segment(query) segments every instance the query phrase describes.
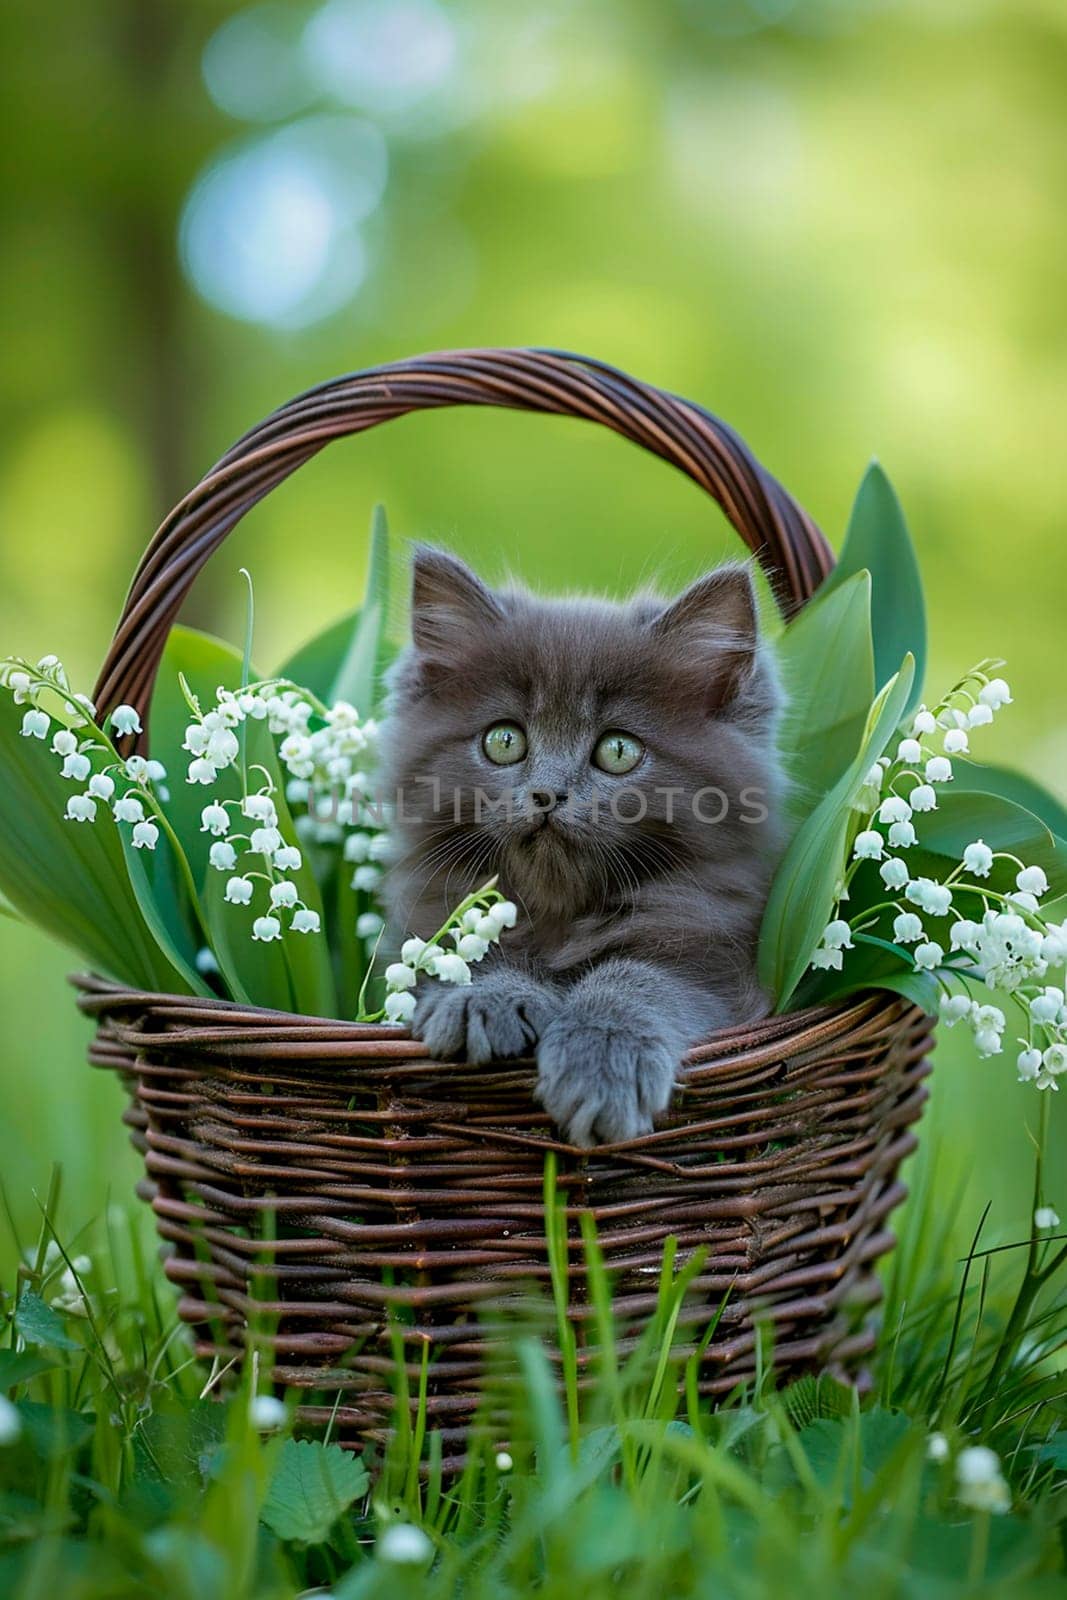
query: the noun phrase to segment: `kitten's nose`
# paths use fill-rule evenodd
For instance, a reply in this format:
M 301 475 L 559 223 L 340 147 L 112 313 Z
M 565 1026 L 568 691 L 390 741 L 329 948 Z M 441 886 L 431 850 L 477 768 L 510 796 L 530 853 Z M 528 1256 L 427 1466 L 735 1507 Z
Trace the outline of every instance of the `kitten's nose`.
M 529 792 L 529 800 L 531 807 L 539 812 L 548 812 L 565 803 L 569 797 L 567 791 L 556 791 L 544 789 L 534 789 Z

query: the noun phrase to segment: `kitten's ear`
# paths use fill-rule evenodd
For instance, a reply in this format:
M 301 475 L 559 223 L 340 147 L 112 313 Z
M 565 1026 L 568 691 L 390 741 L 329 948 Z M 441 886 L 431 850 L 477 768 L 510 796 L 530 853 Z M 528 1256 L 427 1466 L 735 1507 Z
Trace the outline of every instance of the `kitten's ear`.
M 412 638 L 418 653 L 430 659 L 449 659 L 469 648 L 471 632 L 498 623 L 504 615 L 496 598 L 465 564 L 447 552 L 428 546 L 418 546 L 414 554 L 411 617 Z
M 755 666 L 759 641 L 758 612 L 755 591 L 747 565 L 731 563 L 703 576 L 657 616 L 651 628 L 678 667 L 680 674 L 702 697 L 710 714 L 721 710 L 741 691 Z

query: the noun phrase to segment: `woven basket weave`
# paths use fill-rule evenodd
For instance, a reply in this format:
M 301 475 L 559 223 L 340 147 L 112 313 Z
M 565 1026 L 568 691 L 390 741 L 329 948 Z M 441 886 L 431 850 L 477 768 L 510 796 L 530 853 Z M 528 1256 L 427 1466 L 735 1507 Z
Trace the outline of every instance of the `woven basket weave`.
M 755 1370 L 763 1325 L 770 1329 L 778 1370 L 854 1369 L 874 1337 L 866 1310 L 879 1296 L 874 1263 L 893 1243 L 886 1218 L 905 1193 L 896 1176 L 924 1101 L 931 1020 L 885 992 L 720 1033 L 690 1053 L 674 1105 L 650 1136 L 586 1154 L 562 1144 L 534 1099 L 531 1063 L 479 1067 L 435 1062 L 402 1030 L 318 1019 L 193 998 L 131 992 L 93 978 L 79 978 L 80 1006 L 98 1021 L 90 1061 L 121 1073 L 132 1097 L 126 1117 L 147 1172 L 138 1192 L 151 1203 L 166 1250 L 165 1266 L 202 1356 L 229 1362 L 253 1339 L 269 1348 L 276 1383 L 308 1391 L 305 1421 L 334 1420 L 348 1439 L 380 1434 L 389 1420 L 397 1337 L 411 1375 L 432 1345 L 428 1410 L 448 1449 L 460 1449 L 496 1324 L 487 1311 L 549 1278 L 541 1195 L 545 1152 L 555 1151 L 569 1221 L 571 1312 L 583 1361 L 591 1348 L 578 1215 L 593 1213 L 621 1324 L 635 1331 L 653 1307 L 665 1240 L 677 1237 L 680 1262 L 698 1246 L 708 1251 L 680 1323 L 693 1337 L 726 1302 L 700 1371 L 702 1393 L 724 1393 Z M 129 702 L 145 713 L 169 629 L 199 569 L 242 515 L 329 441 L 419 409 L 475 404 L 563 414 L 601 423 L 681 469 L 715 499 L 762 563 L 786 614 L 805 603 L 833 564 L 824 536 L 728 428 L 701 408 L 598 363 L 558 352 L 484 350 L 418 358 L 332 381 L 280 408 L 225 455 L 160 528 L 139 567 L 95 692 L 100 711 Z

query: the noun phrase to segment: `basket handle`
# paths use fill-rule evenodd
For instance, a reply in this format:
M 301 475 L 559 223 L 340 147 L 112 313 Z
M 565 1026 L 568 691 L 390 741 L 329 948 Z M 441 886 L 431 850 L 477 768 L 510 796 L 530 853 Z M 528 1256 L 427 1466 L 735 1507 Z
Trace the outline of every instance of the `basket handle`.
M 545 349 L 474 349 L 416 357 L 328 381 L 280 407 L 233 446 L 163 522 L 140 562 L 93 696 L 101 716 L 123 703 L 134 705 L 146 722 L 149 700 L 170 628 L 199 570 L 243 515 L 332 439 L 362 431 L 411 412 L 459 405 L 484 405 L 569 416 L 600 423 L 680 469 L 713 497 L 761 563 L 786 616 L 806 602 L 833 566 L 833 553 L 818 527 L 755 458 L 732 430 L 697 404 L 641 382 L 604 363 L 569 353 Z

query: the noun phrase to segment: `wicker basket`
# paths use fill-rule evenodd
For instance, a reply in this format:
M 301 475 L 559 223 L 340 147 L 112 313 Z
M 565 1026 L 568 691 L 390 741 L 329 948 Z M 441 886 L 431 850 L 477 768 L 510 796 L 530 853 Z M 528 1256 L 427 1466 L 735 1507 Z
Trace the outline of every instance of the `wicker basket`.
M 303 1419 L 318 1422 L 333 1412 L 345 1438 L 380 1435 L 390 1415 L 397 1336 L 412 1374 L 431 1343 L 429 1414 L 449 1450 L 460 1448 L 496 1323 L 486 1310 L 549 1278 L 541 1191 L 545 1154 L 555 1150 L 569 1220 L 571 1312 L 584 1360 L 590 1325 L 578 1224 L 582 1209 L 593 1213 L 622 1324 L 636 1330 L 653 1307 L 665 1239 L 677 1237 L 680 1257 L 707 1248 L 681 1326 L 698 1329 L 726 1302 L 700 1371 L 704 1394 L 724 1393 L 755 1370 L 762 1325 L 771 1328 L 778 1370 L 854 1369 L 874 1337 L 867 1309 L 879 1296 L 874 1263 L 893 1243 L 886 1218 L 905 1193 L 896 1176 L 923 1102 L 930 1019 L 885 992 L 724 1032 L 689 1053 L 683 1086 L 653 1135 L 586 1154 L 561 1144 L 533 1096 L 529 1062 L 483 1068 L 429 1061 L 418 1041 L 396 1029 L 311 1018 L 186 997 L 136 993 L 83 977 L 79 1005 L 98 1020 L 90 1061 L 121 1073 L 132 1096 L 127 1119 L 147 1170 L 139 1192 L 153 1206 L 171 1280 L 201 1356 L 229 1362 L 254 1338 L 270 1346 L 275 1382 L 310 1392 Z M 165 522 L 141 562 L 95 693 L 101 711 L 125 701 L 145 711 L 169 629 L 197 573 L 240 516 L 329 441 L 422 408 L 489 405 L 575 416 L 603 424 L 680 468 L 715 499 L 765 567 L 784 612 L 804 604 L 833 563 L 823 535 L 727 427 L 700 408 L 593 361 L 558 352 L 483 350 L 419 358 L 329 382 L 282 407 L 226 454 Z

